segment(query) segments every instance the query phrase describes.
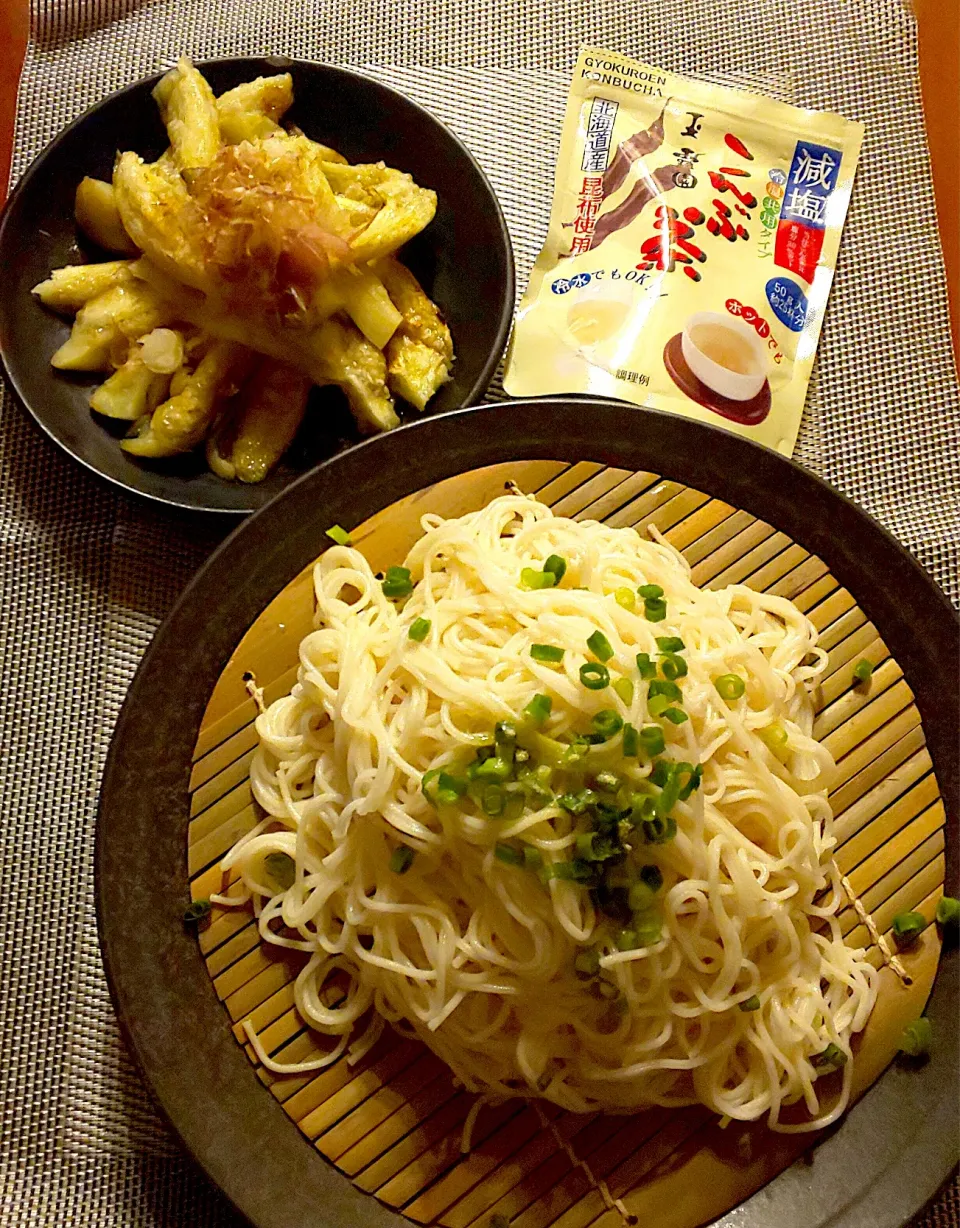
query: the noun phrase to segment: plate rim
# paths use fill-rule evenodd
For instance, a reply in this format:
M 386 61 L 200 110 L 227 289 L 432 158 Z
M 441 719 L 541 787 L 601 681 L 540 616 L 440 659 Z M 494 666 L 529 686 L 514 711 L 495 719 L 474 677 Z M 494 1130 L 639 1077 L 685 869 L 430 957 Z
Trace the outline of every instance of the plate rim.
M 942 590 L 895 538 L 843 495 L 795 462 L 722 429 L 670 414 L 613 402 L 555 398 L 490 404 L 413 422 L 331 458 L 290 484 L 276 499 L 239 525 L 195 575 L 157 632 L 130 686 L 110 745 L 101 788 L 95 839 L 95 894 L 98 931 L 110 992 L 124 1034 L 158 1103 L 188 1150 L 238 1209 L 261 1228 L 294 1222 L 328 1228 L 344 1221 L 371 1228 L 409 1223 L 365 1194 L 314 1150 L 316 1180 L 304 1181 L 310 1144 L 259 1080 L 233 1036 L 195 940 L 186 936 L 178 919 L 189 895 L 186 870 L 187 782 L 197 730 L 213 685 L 246 629 L 267 604 L 323 547 L 321 522 L 353 525 L 405 495 L 458 473 L 511 459 L 589 460 L 675 478 L 760 516 L 825 561 L 837 579 L 874 575 L 850 590 L 869 617 L 891 610 L 877 625 L 914 691 L 947 813 L 946 883 L 956 889 L 960 808 L 954 729 L 960 727 L 960 698 L 936 684 L 960 657 L 960 620 Z M 890 1065 L 835 1129 L 817 1143 L 813 1165 L 797 1161 L 716 1222 L 746 1228 L 827 1228 L 896 1228 L 927 1205 L 957 1162 L 953 1099 L 960 1063 L 956 1027 L 959 958 L 957 948 L 944 951 L 928 1006 L 938 1041 L 929 1063 L 918 1071 Z M 201 681 L 202 696 L 187 696 L 162 744 L 187 756 L 179 769 L 144 756 L 141 710 L 161 715 L 172 669 Z M 196 1025 L 191 1046 L 182 1046 L 156 1022 L 156 1011 L 173 1003 L 183 979 L 203 990 L 185 1008 Z M 148 859 L 142 844 L 156 828 L 157 814 L 177 821 L 161 834 L 172 860 Z M 202 1119 L 210 1104 L 196 1105 L 203 1084 L 218 1093 L 217 1134 Z M 784 499 L 801 494 L 827 505 L 808 521 Z M 285 1143 L 265 1166 L 261 1142 L 264 1123 Z M 126 924 L 125 909 L 156 905 L 144 924 Z M 917 635 L 892 625 L 898 606 L 916 620 Z M 906 1117 L 912 1127 L 908 1142 L 891 1137 L 892 1125 Z M 203 1031 L 217 1019 L 227 1047 Z M 787 509 L 785 521 L 759 506 L 760 501 Z M 858 1202 L 849 1203 L 853 1171 L 860 1182 Z M 138 858 L 154 877 L 129 875 Z M 544 409 L 553 414 L 549 442 L 544 442 Z M 245 1123 L 257 1120 L 261 1134 L 245 1138 Z M 856 542 L 830 540 L 852 527 Z M 229 592 L 229 614 L 216 602 Z
M 516 304 L 516 264 L 513 245 L 503 208 L 488 175 L 468 145 L 443 119 L 411 96 L 379 79 L 352 68 L 324 61 L 276 55 L 240 55 L 199 59 L 193 62 L 202 71 L 212 67 L 248 63 L 285 71 L 292 67 L 334 73 L 379 88 L 419 112 L 437 125 L 470 163 L 490 197 L 505 256 L 506 275 L 495 341 L 488 357 L 458 409 L 471 407 L 482 401 L 506 349 Z M 37 429 L 72 460 L 110 487 L 154 504 L 203 515 L 237 518 L 257 513 L 263 505 L 243 508 L 216 507 L 140 489 L 102 470 L 59 434 L 40 412 L 30 403 L 8 361 L 7 347 L 0 345 L 0 370 L 9 392 Z M 56 155 L 61 142 L 100 110 L 130 94 L 154 86 L 164 75 L 165 69 L 133 80 L 97 100 L 58 132 L 29 163 L 10 192 L 0 212 L 0 261 L 17 238 L 12 221 L 20 198 Z M 16 310 L 16 304 L 0 295 L 0 326 L 7 312 Z

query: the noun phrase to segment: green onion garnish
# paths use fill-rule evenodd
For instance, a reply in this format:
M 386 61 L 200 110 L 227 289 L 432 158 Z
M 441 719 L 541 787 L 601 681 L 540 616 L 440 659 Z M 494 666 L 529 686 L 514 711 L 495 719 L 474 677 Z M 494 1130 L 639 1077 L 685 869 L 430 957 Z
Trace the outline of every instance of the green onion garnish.
M 611 794 L 618 792 L 622 782 L 619 776 L 612 772 L 608 771 L 600 771 L 594 778 L 597 789 L 604 793 Z
M 864 684 L 868 683 L 874 670 L 874 664 L 865 658 L 858 661 L 853 670 L 854 683 Z
M 381 585 L 383 593 L 386 597 L 393 599 L 400 598 L 407 596 L 412 592 L 413 586 L 410 569 L 395 566 L 388 568 Z
M 760 999 L 757 995 L 754 995 L 739 1003 L 739 1010 L 742 1012 L 753 1012 L 759 1010 L 761 1005 Z
M 662 760 L 654 764 L 650 779 L 652 783 L 662 788 L 668 783 L 674 771 L 674 765 Z
M 524 715 L 537 724 L 543 724 L 549 716 L 552 709 L 552 700 L 547 694 L 537 693 L 524 709 Z
M 661 599 L 647 599 L 644 603 L 644 614 L 647 620 L 651 622 L 658 622 L 662 621 L 666 618 L 667 608 L 666 600 Z
M 533 659 L 541 662 L 558 663 L 563 659 L 565 649 L 558 646 L 546 644 L 532 644 L 530 650 L 530 654 Z
M 661 696 L 673 701 L 679 701 L 682 696 L 681 689 L 674 682 L 667 680 L 656 679 L 650 682 L 648 689 L 648 696 L 652 697 Z
M 586 642 L 589 649 L 600 661 L 605 662 L 609 660 L 614 655 L 614 651 L 607 638 L 601 631 L 597 630 L 592 633 L 588 638 Z
M 644 601 L 661 599 L 664 595 L 664 591 L 661 586 L 654 584 L 646 584 L 638 587 L 637 591 L 639 595 Z
M 918 912 L 905 912 L 894 917 L 892 924 L 893 933 L 899 945 L 906 946 L 912 944 L 927 925 L 925 916 Z
M 455 804 L 467 791 L 467 781 L 442 771 L 437 776 L 436 799 L 441 804 L 450 805 Z
M 614 596 L 618 605 L 629 611 L 633 611 L 636 606 L 636 599 L 634 593 L 630 588 L 624 587 L 620 587 L 615 590 Z
M 584 813 L 586 809 L 598 801 L 597 794 L 587 788 L 575 793 L 568 793 L 558 797 L 558 804 L 569 813 L 576 815 Z
M 584 833 L 579 833 L 576 837 L 575 845 L 577 857 L 590 861 L 602 860 L 602 852 L 595 847 L 595 841 L 602 838 L 596 830 Z
M 646 910 L 653 904 L 656 894 L 653 888 L 642 880 L 634 883 L 629 889 L 628 899 L 631 910 L 635 912 L 642 912 Z
M 413 863 L 415 856 L 415 850 L 410 847 L 405 845 L 401 845 L 394 849 L 389 860 L 389 869 L 395 873 L 399 874 L 403 874 L 407 872 Z
M 655 892 L 659 891 L 663 885 L 663 876 L 659 866 L 651 863 L 642 866 L 640 870 L 640 879 Z
M 830 1042 L 825 1050 L 811 1058 L 811 1063 L 818 1068 L 829 1068 L 834 1069 L 842 1067 L 847 1061 L 847 1054 L 835 1044 Z
M 622 748 L 622 752 L 625 757 L 637 757 L 639 753 L 639 733 L 635 726 L 628 722 L 624 726 L 623 731 Z
M 623 720 L 614 709 L 603 709 L 595 714 L 592 720 L 592 725 L 595 731 L 605 739 L 609 739 L 615 736 L 623 727 Z
M 728 702 L 742 697 L 745 691 L 745 681 L 737 674 L 726 674 L 714 679 L 714 686 L 721 697 Z
M 329 528 L 325 531 L 326 535 L 330 538 L 337 544 L 344 546 L 350 545 L 351 541 L 349 533 L 337 524 Z
M 936 920 L 944 930 L 954 933 L 960 928 L 960 900 L 951 897 L 943 896 L 938 903 L 936 910 Z
M 523 568 L 521 572 L 521 583 L 526 589 L 537 590 L 553 587 L 557 582 L 556 578 L 552 573 L 531 568 Z
M 674 772 L 679 780 L 684 776 L 688 777 L 678 793 L 678 800 L 683 801 L 687 800 L 694 791 L 699 788 L 702 778 L 703 768 L 699 763 L 696 767 L 686 762 L 675 763 Z
M 651 716 L 658 717 L 662 715 L 671 704 L 671 700 L 667 697 L 663 695 L 654 695 L 649 698 L 647 703 L 648 711 Z
M 579 674 L 581 683 L 589 690 L 601 690 L 608 686 L 610 681 L 609 673 L 605 665 L 595 662 L 587 662 L 580 667 Z
M 663 752 L 665 748 L 665 741 L 663 730 L 658 726 L 652 725 L 641 728 L 639 732 L 639 738 L 640 746 L 648 756 L 654 756 Z
M 657 913 L 652 911 L 647 913 L 637 915 L 634 920 L 634 929 L 636 933 L 638 946 L 642 947 L 652 945 L 660 940 L 662 935 L 662 919 Z
M 500 782 L 508 780 L 513 774 L 513 765 L 506 759 L 497 755 L 483 761 L 475 766 L 472 774 L 475 779 Z
M 201 923 L 209 916 L 212 906 L 209 899 L 201 898 L 191 902 L 184 912 L 182 917 L 184 925 L 188 927 L 199 928 Z
M 624 929 L 619 931 L 616 937 L 615 942 L 617 948 L 620 952 L 635 950 L 639 945 L 637 932 L 632 929 Z
M 663 710 L 661 714 L 663 718 L 670 721 L 675 725 L 683 724 L 688 718 L 688 714 L 681 709 L 676 707 L 670 707 Z
M 596 947 L 580 950 L 576 956 L 574 962 L 575 971 L 583 977 L 592 977 L 598 974 L 600 966 L 600 952 Z
M 781 724 L 774 722 L 758 731 L 758 736 L 771 751 L 775 753 L 784 749 L 788 743 L 788 734 Z
M 270 852 L 264 859 L 264 866 L 270 878 L 284 891 L 291 887 L 295 879 L 296 869 L 294 859 L 284 852 Z
M 506 803 L 506 792 L 499 784 L 490 784 L 484 788 L 481 799 L 481 808 L 486 816 L 497 818 L 502 816 Z
M 657 670 L 656 664 L 651 659 L 648 653 L 637 653 L 636 658 L 637 666 L 642 680 L 648 680 L 655 677 Z
M 642 825 L 645 837 L 651 843 L 658 844 L 667 843 L 676 836 L 677 828 L 675 820 L 669 816 L 657 815 L 653 818 L 644 820 Z
M 523 853 L 519 850 L 508 844 L 501 842 L 497 842 L 494 849 L 494 855 L 496 859 L 508 865 L 519 866 L 523 864 L 524 860 Z
M 559 880 L 586 882 L 594 878 L 595 871 L 589 862 L 581 858 L 577 858 L 571 861 L 560 861 L 544 867 L 545 877 L 550 878 L 555 878 Z
M 619 677 L 613 683 L 613 689 L 622 701 L 628 708 L 632 705 L 635 689 L 632 680 L 626 677 Z
M 929 1051 L 932 1042 L 933 1034 L 931 1021 L 925 1016 L 921 1016 L 906 1027 L 902 1035 L 899 1047 L 901 1051 L 913 1057 L 925 1056 Z
M 524 846 L 523 852 L 524 864 L 527 869 L 538 870 L 543 866 L 543 858 L 539 849 L 528 844 Z
M 656 637 L 657 646 L 661 653 L 668 654 L 673 654 L 684 650 L 685 646 L 684 642 L 681 638 L 672 636 L 666 637 Z
M 503 753 L 501 748 L 505 747 L 509 748 L 511 755 L 516 743 L 517 737 L 517 733 L 516 726 L 510 721 L 499 721 L 495 727 L 495 742 L 498 754 Z
M 565 559 L 561 556 L 552 553 L 547 559 L 544 564 L 543 569 L 544 573 L 553 574 L 555 585 L 559 585 L 567 569 L 567 564 Z
M 681 657 L 674 653 L 665 653 L 660 656 L 660 669 L 665 679 L 672 680 L 686 676 L 688 672 L 687 662 Z
M 419 616 L 411 625 L 409 631 L 409 638 L 416 642 L 422 642 L 426 637 L 430 630 L 431 624 L 431 620 Z

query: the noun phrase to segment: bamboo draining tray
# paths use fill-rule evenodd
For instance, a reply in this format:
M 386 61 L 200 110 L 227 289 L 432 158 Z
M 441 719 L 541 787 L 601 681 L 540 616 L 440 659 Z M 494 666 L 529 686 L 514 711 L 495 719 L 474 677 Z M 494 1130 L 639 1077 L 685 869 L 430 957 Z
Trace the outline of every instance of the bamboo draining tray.
M 774 1136 L 761 1124 L 720 1126 L 706 1110 L 648 1111 L 629 1118 L 570 1114 L 520 1101 L 480 1112 L 469 1155 L 460 1156 L 461 1129 L 473 1098 L 455 1089 L 446 1068 L 422 1046 L 389 1033 L 353 1068 L 342 1060 L 316 1074 L 277 1076 L 259 1065 L 241 1026 L 250 1019 L 268 1052 L 282 1062 L 303 1061 L 323 1050 L 327 1042 L 306 1030 L 293 1005 L 293 983 L 302 957 L 262 948 L 250 910 L 216 908 L 199 940 L 212 983 L 258 1076 L 315 1147 L 361 1188 L 415 1222 L 455 1228 L 485 1228 L 494 1212 L 505 1216 L 514 1228 L 618 1228 L 624 1217 L 612 1200 L 621 1199 L 629 1213 L 663 1228 L 691 1228 L 721 1215 L 771 1179 L 814 1141 L 810 1136 Z M 401 560 L 418 535 L 422 514 L 461 515 L 501 493 L 508 478 L 567 516 L 604 520 L 613 525 L 656 525 L 693 565 L 695 582 L 715 588 L 736 581 L 790 598 L 814 621 L 830 659 L 820 690 L 816 730 L 839 762 L 839 779 L 832 794 L 840 867 L 890 947 L 892 917 L 913 908 L 932 920 L 944 879 L 944 810 L 912 692 L 871 622 L 820 561 L 776 529 L 727 504 L 649 472 L 636 473 L 586 462 L 524 461 L 480 469 L 437 484 L 396 503 L 353 530 L 352 537 L 376 571 Z M 187 858 L 193 899 L 228 888 L 218 860 L 256 820 L 248 781 L 256 709 L 245 688 L 243 673 L 253 671 L 268 703 L 289 691 L 296 677 L 298 642 L 313 626 L 312 568 L 307 568 L 270 603 L 239 644 L 210 697 L 194 751 Z M 901 957 L 911 985 L 884 965 L 879 999 L 856 1059 L 855 1088 L 861 1094 L 892 1060 L 903 1025 L 921 1013 L 936 971 L 940 942 L 931 924 L 914 950 Z M 885 961 L 852 905 L 840 917 L 848 943 L 867 947 L 875 967 Z M 877 665 L 868 690 L 851 689 L 852 666 L 863 656 Z

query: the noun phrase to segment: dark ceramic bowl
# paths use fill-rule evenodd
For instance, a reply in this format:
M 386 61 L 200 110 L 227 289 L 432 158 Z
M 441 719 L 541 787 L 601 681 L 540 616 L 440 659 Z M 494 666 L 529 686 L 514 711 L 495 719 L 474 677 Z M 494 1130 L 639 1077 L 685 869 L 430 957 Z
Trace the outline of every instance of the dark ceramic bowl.
M 262 506 L 301 473 L 356 442 L 358 436 L 344 398 L 336 389 L 315 390 L 312 409 L 291 449 L 267 480 L 256 487 L 226 482 L 211 474 L 199 454 L 156 462 L 141 461 L 120 450 L 111 422 L 91 412 L 87 398 L 103 377 L 97 374 L 56 372 L 48 361 L 69 333 L 70 321 L 43 307 L 29 291 L 55 267 L 109 257 L 78 234 L 73 215 L 74 189 L 85 174 L 109 180 L 117 150 L 131 150 L 155 159 L 168 144 L 151 91 L 158 77 L 151 77 L 108 96 L 73 123 L 33 163 L 14 190 L 0 222 L 0 266 L 5 274 L 0 299 L 0 354 L 9 383 L 43 430 L 77 460 L 110 481 L 152 499 L 186 508 L 242 514 Z M 471 154 L 450 129 L 411 100 L 371 78 L 339 68 L 278 57 L 213 60 L 198 64 L 216 94 L 259 75 L 290 71 L 294 85 L 294 103 L 287 117 L 309 136 L 339 149 L 350 161 L 382 161 L 411 173 L 417 182 L 438 192 L 437 214 L 430 226 L 404 249 L 403 257 L 441 308 L 452 331 L 456 355 L 453 378 L 428 405 L 429 414 L 478 403 L 496 369 L 509 331 L 515 288 L 512 248 L 503 214 L 487 178 Z M 401 417 L 420 416 L 399 406 Z
M 853 504 L 799 466 L 752 442 L 685 418 L 621 404 L 559 398 L 551 402 L 519 401 L 435 417 L 377 437 L 318 467 L 235 530 L 198 573 L 158 632 L 134 679 L 118 721 L 104 773 L 96 835 L 96 898 L 101 947 L 113 1000 L 128 1042 L 158 1101 L 189 1150 L 256 1228 L 403 1228 L 407 1221 L 359 1191 L 310 1145 L 254 1073 L 214 992 L 196 939 L 185 932 L 181 917 L 189 895 L 186 849 L 193 747 L 211 690 L 243 635 L 271 600 L 319 553 L 327 524 L 354 525 L 418 489 L 482 466 L 531 458 L 595 462 L 664 475 L 759 517 L 823 560 L 868 616 L 902 668 L 918 707 L 946 809 L 946 892 L 957 895 L 960 805 L 959 694 L 951 683 L 960 673 L 958 621 L 946 598 L 906 551 Z M 841 1126 L 818 1140 L 814 1162 L 800 1159 L 714 1225 L 720 1228 L 898 1228 L 911 1219 L 947 1177 L 957 1160 L 956 1106 L 960 951 L 945 948 L 927 1010 L 936 1038 L 928 1062 L 914 1070 L 891 1066 L 846 1115 Z

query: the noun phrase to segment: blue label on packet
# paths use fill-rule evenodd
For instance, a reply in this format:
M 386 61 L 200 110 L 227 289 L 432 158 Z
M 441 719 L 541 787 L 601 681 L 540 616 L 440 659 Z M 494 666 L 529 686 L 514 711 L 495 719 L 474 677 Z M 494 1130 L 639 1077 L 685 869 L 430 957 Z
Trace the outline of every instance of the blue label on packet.
M 782 219 L 797 222 L 812 229 L 823 230 L 826 224 L 825 214 L 827 202 L 835 187 L 842 158 L 841 151 L 800 139 L 796 145 L 793 159 L 787 181 L 781 215 Z
M 795 332 L 802 331 L 806 323 L 809 307 L 807 296 L 796 282 L 787 277 L 774 277 L 767 282 L 765 288 L 766 296 L 775 315 L 786 327 Z

